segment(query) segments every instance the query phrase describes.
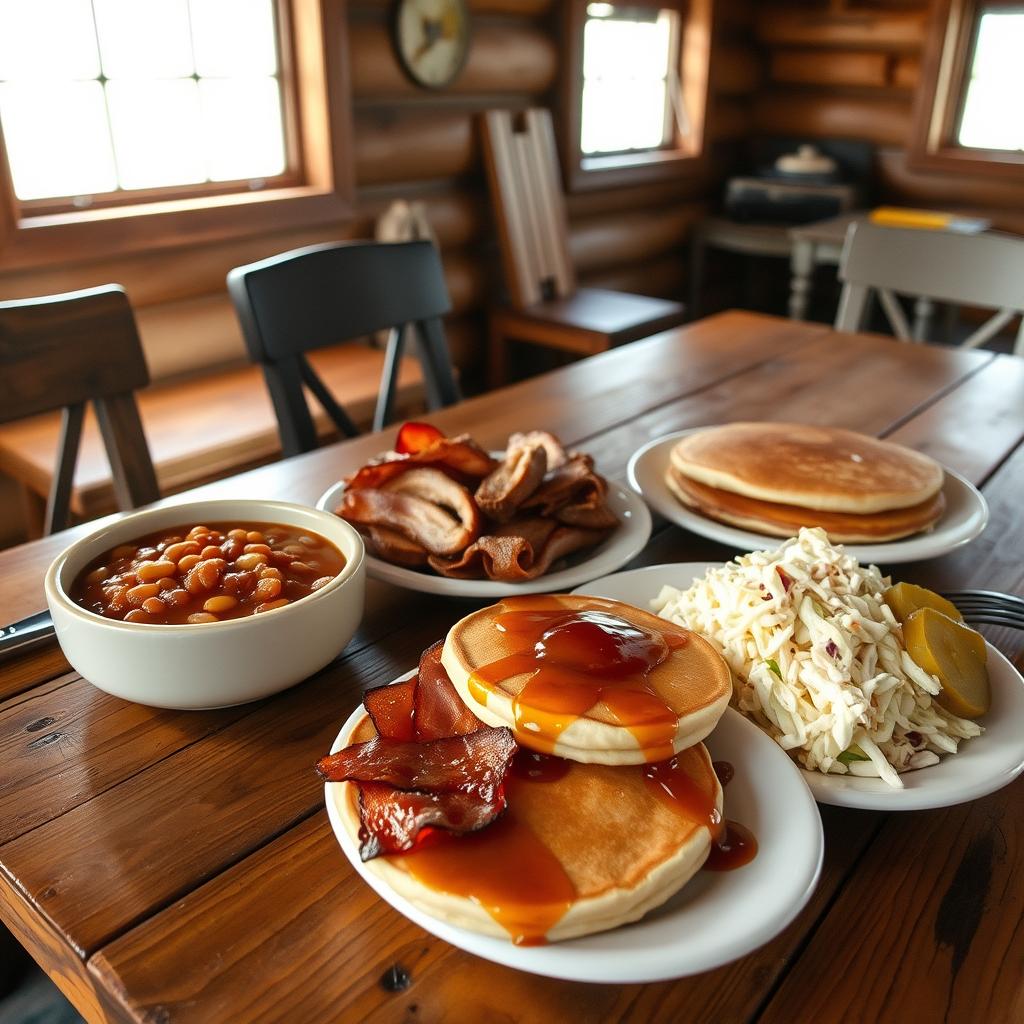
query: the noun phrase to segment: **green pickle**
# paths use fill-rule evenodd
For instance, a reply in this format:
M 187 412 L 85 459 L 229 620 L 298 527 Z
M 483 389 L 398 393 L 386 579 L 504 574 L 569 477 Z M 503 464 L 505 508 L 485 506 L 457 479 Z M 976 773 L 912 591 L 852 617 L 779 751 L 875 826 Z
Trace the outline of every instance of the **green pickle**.
M 904 641 L 908 653 L 919 666 L 939 679 L 942 689 L 935 699 L 947 711 L 966 719 L 977 718 L 989 711 L 991 700 L 985 641 L 980 634 L 928 605 L 912 611 L 903 623 Z

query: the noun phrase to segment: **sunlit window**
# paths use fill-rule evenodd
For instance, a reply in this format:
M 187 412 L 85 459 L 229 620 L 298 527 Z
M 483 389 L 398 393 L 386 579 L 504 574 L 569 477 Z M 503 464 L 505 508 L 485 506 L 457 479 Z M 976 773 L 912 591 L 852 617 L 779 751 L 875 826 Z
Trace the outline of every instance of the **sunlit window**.
M 98 197 L 144 189 L 167 189 L 239 181 L 254 189 L 288 169 L 274 0 L 0 0 L 0 120 L 16 196 L 21 200 L 65 199 L 84 207 Z
M 1024 9 L 1005 13 L 984 12 L 980 18 L 958 137 L 959 144 L 966 147 L 1013 151 L 1024 151 Z
M 654 149 L 665 145 L 671 137 L 673 120 L 671 90 L 674 83 L 673 56 L 676 48 L 677 18 L 671 11 L 609 3 L 589 3 L 584 28 L 583 61 L 583 89 L 580 146 L 584 154 L 610 153 Z

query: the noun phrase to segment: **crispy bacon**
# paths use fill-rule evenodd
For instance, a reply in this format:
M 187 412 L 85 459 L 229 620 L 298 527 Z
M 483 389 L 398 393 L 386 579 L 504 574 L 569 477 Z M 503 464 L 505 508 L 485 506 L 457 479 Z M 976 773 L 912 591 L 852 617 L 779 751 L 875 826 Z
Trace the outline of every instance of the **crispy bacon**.
M 412 850 L 436 828 L 457 832 L 475 831 L 493 822 L 505 808 L 504 784 L 517 748 L 511 729 L 485 727 L 462 702 L 441 662 L 442 642 L 436 643 L 423 652 L 417 674 L 409 679 L 365 692 L 363 701 L 378 734 L 374 738 L 321 758 L 316 770 L 328 782 L 352 781 L 359 791 L 361 858 L 367 860 L 378 855 Z
M 592 457 L 582 453 L 573 453 L 566 463 L 549 474 L 544 482 L 524 504 L 523 508 L 541 515 L 552 515 L 565 505 L 603 504 L 607 490 L 606 480 L 594 471 Z
M 389 452 L 363 466 L 345 481 L 348 489 L 364 488 L 369 489 L 379 488 L 390 480 L 416 466 L 434 466 L 460 482 L 476 483 L 489 474 L 498 464 L 467 435 L 460 435 L 454 438 L 441 438 L 423 448 L 411 453 Z
M 363 703 L 376 731 L 380 736 L 403 741 L 410 741 L 416 739 L 415 720 L 415 706 L 418 677 L 414 676 L 406 680 L 400 682 L 373 688 L 363 694 Z
M 472 733 L 426 741 L 404 741 L 378 736 L 321 758 L 316 769 L 326 781 L 337 782 L 347 781 L 383 783 L 404 791 L 459 792 L 474 795 L 488 802 L 493 800 L 500 789 L 517 746 L 510 728 L 483 726 Z
M 404 793 L 380 783 L 360 783 L 359 788 L 360 828 L 360 855 L 363 862 L 380 855 L 407 852 L 429 837 L 431 829 L 440 828 L 459 833 L 477 831 L 492 823 L 505 807 L 504 794 L 490 802 L 458 792 L 434 793 Z
M 414 731 L 417 739 L 430 740 L 447 736 L 465 735 L 479 730 L 483 724 L 463 702 L 441 662 L 443 641 L 438 641 L 426 650 L 421 657 L 413 700 Z
M 427 564 L 428 552 L 424 547 L 395 530 L 378 524 L 355 524 L 363 538 L 370 553 L 391 563 L 413 568 L 419 567 Z M 341 515 L 341 507 L 335 513 Z

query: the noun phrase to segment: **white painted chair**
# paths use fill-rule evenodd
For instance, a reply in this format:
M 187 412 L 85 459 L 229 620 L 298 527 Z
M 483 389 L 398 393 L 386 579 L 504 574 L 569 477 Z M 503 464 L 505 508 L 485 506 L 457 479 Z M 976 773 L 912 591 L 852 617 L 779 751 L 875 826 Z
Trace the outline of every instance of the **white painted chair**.
M 918 342 L 925 341 L 934 301 L 996 310 L 995 314 L 961 343 L 963 348 L 974 348 L 985 343 L 1024 310 L 1024 239 L 996 233 L 966 235 L 942 231 L 888 228 L 862 222 L 849 226 L 838 274 L 844 286 L 835 323 L 836 330 L 855 331 L 862 329 L 872 291 L 877 291 L 881 306 L 897 338 Z M 915 296 L 914 329 L 910 327 L 896 294 Z M 1024 317 L 1013 348 L 1016 355 L 1024 355 Z

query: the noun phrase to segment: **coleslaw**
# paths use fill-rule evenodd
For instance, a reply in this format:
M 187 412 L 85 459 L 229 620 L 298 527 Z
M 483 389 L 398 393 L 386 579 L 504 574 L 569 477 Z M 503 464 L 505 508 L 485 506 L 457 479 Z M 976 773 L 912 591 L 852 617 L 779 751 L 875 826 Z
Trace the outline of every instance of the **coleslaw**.
M 940 755 L 955 753 L 961 740 L 979 735 L 982 727 L 947 712 L 932 699 L 942 689 L 939 680 L 914 663 L 904 647 L 901 626 L 881 596 L 891 583 L 875 566 L 862 566 L 840 546 L 832 545 L 823 529 L 805 529 L 773 551 L 752 552 L 708 572 L 686 591 L 666 586 L 650 605 L 660 616 L 704 634 L 722 652 L 734 675 L 734 705 L 767 732 L 805 768 L 830 773 L 880 777 L 892 787 L 903 788 L 899 773 L 937 763 Z

